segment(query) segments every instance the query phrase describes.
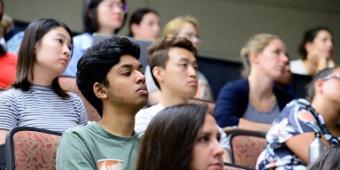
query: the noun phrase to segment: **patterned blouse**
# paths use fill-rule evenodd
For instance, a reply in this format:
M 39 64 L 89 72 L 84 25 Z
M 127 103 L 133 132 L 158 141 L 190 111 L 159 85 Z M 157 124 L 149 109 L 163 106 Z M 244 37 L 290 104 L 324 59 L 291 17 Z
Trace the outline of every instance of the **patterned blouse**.
M 262 152 L 257 161 L 257 169 L 267 169 L 271 168 L 280 169 L 290 169 L 295 170 L 306 169 L 306 164 L 291 151 L 285 144 L 286 141 L 294 136 L 304 133 L 309 132 L 319 132 L 328 140 L 331 145 L 338 144 L 340 143 L 340 138 L 332 136 L 326 127 L 323 117 L 315 111 L 307 100 L 302 99 L 298 99 L 288 103 L 286 107 L 282 111 L 282 112 L 273 123 L 271 128 L 268 132 L 266 137 L 267 143 L 266 149 Z

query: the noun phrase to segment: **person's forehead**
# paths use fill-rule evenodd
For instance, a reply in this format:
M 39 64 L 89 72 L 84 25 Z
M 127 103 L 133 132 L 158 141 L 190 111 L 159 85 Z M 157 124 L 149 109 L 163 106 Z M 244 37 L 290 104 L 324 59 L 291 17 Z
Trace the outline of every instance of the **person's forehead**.
M 193 62 L 197 61 L 196 60 L 195 55 L 194 57 L 193 53 L 188 50 L 184 48 L 176 47 L 172 47 L 174 48 L 170 48 L 169 52 L 168 56 L 169 54 L 169 60 L 177 60 L 175 61 L 183 60 L 187 60 Z
M 131 55 L 125 54 L 124 56 L 123 54 L 120 58 L 120 61 L 114 66 L 117 67 L 121 67 L 125 65 L 130 65 L 135 67 L 139 67 L 141 65 L 138 59 L 137 59 Z

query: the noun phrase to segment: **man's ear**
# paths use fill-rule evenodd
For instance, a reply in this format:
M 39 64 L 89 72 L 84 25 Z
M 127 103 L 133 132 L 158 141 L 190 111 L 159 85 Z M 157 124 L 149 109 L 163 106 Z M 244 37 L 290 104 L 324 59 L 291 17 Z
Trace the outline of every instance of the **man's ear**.
M 158 81 L 159 82 L 163 81 L 164 79 L 164 69 L 162 67 L 156 66 L 152 69 L 152 73 L 154 76 Z
M 96 82 L 95 82 L 93 86 L 93 90 L 96 97 L 100 99 L 106 99 L 108 98 L 107 89 L 103 84 Z

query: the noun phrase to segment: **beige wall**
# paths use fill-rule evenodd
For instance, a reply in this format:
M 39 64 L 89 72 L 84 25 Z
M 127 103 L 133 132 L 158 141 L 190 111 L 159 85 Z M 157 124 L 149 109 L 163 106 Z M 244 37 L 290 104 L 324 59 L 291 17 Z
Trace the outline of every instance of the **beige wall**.
M 335 41 L 340 43 L 340 1 L 332 0 L 255 0 L 128 0 L 129 6 L 129 10 L 132 11 L 140 6 L 148 6 L 156 9 L 161 13 L 163 25 L 168 20 L 176 16 L 190 14 L 197 18 L 200 22 L 201 26 L 201 31 L 202 43 L 200 47 L 200 53 L 211 57 L 224 59 L 239 60 L 238 54 L 240 49 L 244 43 L 251 35 L 262 32 L 266 32 L 279 35 L 287 44 L 288 51 L 293 58 L 298 58 L 297 47 L 301 39 L 303 30 L 315 25 L 326 25 L 333 29 L 335 36 Z M 82 0 L 5 0 L 6 8 L 6 12 L 16 19 L 30 21 L 36 18 L 43 17 L 53 17 L 65 22 L 74 30 L 81 31 L 82 27 L 81 22 L 81 14 Z M 335 50 L 337 64 L 340 63 L 340 51 L 337 44 Z M 126 34 L 126 27 L 120 34 Z

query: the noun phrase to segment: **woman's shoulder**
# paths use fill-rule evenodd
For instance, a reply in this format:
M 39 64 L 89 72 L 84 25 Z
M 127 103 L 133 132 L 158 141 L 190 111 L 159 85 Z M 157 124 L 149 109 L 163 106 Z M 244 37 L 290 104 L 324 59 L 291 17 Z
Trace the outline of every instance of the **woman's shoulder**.
M 291 72 L 297 74 L 308 75 L 308 73 L 304 65 L 303 60 L 299 59 L 295 60 L 290 61 L 290 68 Z

